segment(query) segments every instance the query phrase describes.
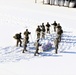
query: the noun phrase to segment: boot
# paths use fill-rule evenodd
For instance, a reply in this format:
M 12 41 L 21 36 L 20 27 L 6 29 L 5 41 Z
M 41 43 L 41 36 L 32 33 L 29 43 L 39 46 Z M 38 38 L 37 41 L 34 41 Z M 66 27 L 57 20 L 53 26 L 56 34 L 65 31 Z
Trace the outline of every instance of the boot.
M 22 53 L 25 53 L 23 49 Z
M 34 56 L 36 56 L 36 53 L 34 53 Z

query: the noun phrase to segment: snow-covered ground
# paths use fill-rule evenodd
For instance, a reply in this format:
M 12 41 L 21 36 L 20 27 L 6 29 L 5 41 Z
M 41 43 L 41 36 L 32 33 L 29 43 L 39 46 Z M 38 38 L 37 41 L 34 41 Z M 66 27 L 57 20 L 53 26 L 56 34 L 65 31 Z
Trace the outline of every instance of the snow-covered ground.
M 37 2 L 36 4 L 34 0 L 0 0 L 0 36 L 1 34 L 0 39 L 0 75 L 76 75 L 76 70 L 75 72 L 76 66 L 76 28 L 75 30 L 76 24 L 76 17 L 75 19 L 76 13 L 76 9 L 74 8 L 63 7 L 47 5 L 43 5 L 41 2 L 43 1 L 38 0 L 38 4 Z M 59 54 L 55 54 L 54 49 L 53 47 L 51 52 L 51 50 L 43 52 L 38 56 L 34 56 L 35 49 L 33 45 L 36 39 L 36 35 L 35 31 L 36 27 L 44 22 L 46 24 L 48 21 L 51 25 L 56 19 L 57 23 L 60 23 L 64 31 L 63 37 L 61 42 L 59 46 L 58 53 Z M 23 47 L 15 47 L 16 41 L 13 37 L 15 34 L 16 33 L 22 32 L 22 36 L 23 38 L 23 33 L 26 29 L 27 27 L 31 33 L 30 38 L 30 42 L 28 45 L 28 52 L 27 52 L 23 54 L 22 51 Z M 47 41 L 47 40 L 51 42 L 53 45 L 53 40 L 51 39 L 55 38 L 52 26 L 51 29 L 51 33 L 50 35 L 46 35 L 46 37 L 45 41 L 42 41 L 43 43 Z

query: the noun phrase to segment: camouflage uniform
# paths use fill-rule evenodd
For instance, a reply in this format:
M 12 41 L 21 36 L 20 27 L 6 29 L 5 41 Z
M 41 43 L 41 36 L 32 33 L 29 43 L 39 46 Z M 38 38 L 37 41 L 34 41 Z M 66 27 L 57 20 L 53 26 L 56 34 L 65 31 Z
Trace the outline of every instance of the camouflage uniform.
M 47 33 L 51 34 L 50 33 L 50 25 L 48 21 L 46 25 L 47 29 Z
M 42 38 L 45 38 L 45 27 L 43 22 L 41 27 L 42 27 L 41 31 L 42 29 Z
M 24 33 L 25 37 L 24 38 L 24 45 L 23 54 L 25 50 L 26 52 L 27 50 L 26 51 L 27 44 L 29 41 L 29 34 L 30 34 L 32 33 L 28 31 L 28 29 L 26 29 L 26 31 Z
M 58 23 L 56 27 L 56 28 L 61 29 L 62 29 L 62 26 L 61 28 L 60 23 Z
M 57 55 L 58 51 L 59 39 L 57 37 L 54 41 L 55 47 L 55 52 Z
M 57 29 L 57 35 L 55 41 L 54 40 L 55 46 L 55 53 L 57 53 L 59 42 L 61 42 L 61 37 L 63 32 L 62 28 L 58 22 Z
M 61 40 L 61 38 L 63 31 L 60 25 L 58 28 L 57 26 L 57 37 L 59 40 L 60 42 Z
M 40 39 L 41 28 L 38 26 L 37 30 L 36 28 L 37 35 L 37 39 Z
M 22 40 L 21 33 L 17 34 L 19 33 L 15 34 L 14 38 L 17 40 L 16 46 L 18 46 L 19 42 L 20 44 L 20 48 L 22 45 L 21 46 L 22 43 L 21 38 Z
M 26 51 L 27 43 L 26 38 L 24 38 L 24 48 L 22 52 L 23 54 L 25 50 L 26 52 L 27 50 Z
M 35 57 L 37 53 L 38 55 L 39 53 L 38 54 L 39 49 L 39 46 L 41 46 L 41 43 L 40 45 L 39 40 L 37 40 L 35 44 L 36 48 L 36 50 L 34 54 Z
M 57 24 L 55 20 L 54 23 L 51 25 L 54 25 L 54 32 L 56 32 L 56 28 Z
M 30 34 L 32 33 L 27 30 L 29 29 L 26 29 L 25 33 L 24 31 L 25 38 L 27 42 L 28 44 L 29 42 L 29 34 Z

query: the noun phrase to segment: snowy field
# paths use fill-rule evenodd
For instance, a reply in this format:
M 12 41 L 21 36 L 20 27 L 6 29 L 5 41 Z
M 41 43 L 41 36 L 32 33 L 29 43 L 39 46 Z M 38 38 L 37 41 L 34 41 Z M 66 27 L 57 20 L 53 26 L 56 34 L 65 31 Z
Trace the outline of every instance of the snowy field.
M 0 40 L 0 75 L 76 75 L 76 27 L 76 9 L 74 8 L 63 7 L 47 5 L 43 5 L 41 2 L 43 1 L 38 0 L 38 4 L 37 2 L 36 4 L 34 0 L 0 0 L 0 35 L 1 33 Z M 38 56 L 34 56 L 35 49 L 34 47 L 34 43 L 36 40 L 36 35 L 35 31 L 36 27 L 44 22 L 45 25 L 48 21 L 51 25 L 52 24 L 56 19 L 57 23 L 60 23 L 64 31 L 61 43 L 59 45 L 58 54 L 55 54 L 54 44 L 52 49 L 48 51 L 41 51 L 41 54 Z M 16 33 L 22 32 L 22 38 L 23 36 L 24 38 L 23 33 L 26 29 L 27 27 L 30 32 L 31 32 L 30 39 L 29 37 L 30 42 L 28 45 L 28 52 L 24 53 L 24 54 L 22 53 L 23 47 L 15 47 L 16 41 L 13 37 L 15 34 Z M 50 35 L 46 34 L 46 39 L 40 42 L 44 43 L 48 41 L 52 43 L 53 45 L 53 41 L 55 37 L 54 34 L 55 34 L 53 31 L 53 27 L 51 26 L 51 33 Z

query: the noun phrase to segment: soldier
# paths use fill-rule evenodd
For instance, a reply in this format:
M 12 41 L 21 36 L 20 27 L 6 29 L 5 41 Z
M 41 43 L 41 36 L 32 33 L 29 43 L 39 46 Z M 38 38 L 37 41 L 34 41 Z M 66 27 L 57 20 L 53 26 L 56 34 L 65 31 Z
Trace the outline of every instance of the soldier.
M 53 24 L 50 25 L 54 25 L 54 32 L 56 32 L 56 28 L 57 24 L 55 20 Z
M 40 38 L 41 29 L 39 25 L 36 30 L 37 34 L 37 39 L 41 39 Z
M 46 25 L 47 29 L 47 33 L 51 34 L 50 33 L 50 25 L 48 21 Z
M 30 34 L 32 33 L 27 30 L 29 29 L 26 29 L 26 31 L 24 33 L 27 43 L 29 43 L 29 34 Z
M 57 37 L 59 40 L 60 42 L 61 40 L 61 38 L 63 31 L 60 25 L 59 27 L 58 25 L 57 30 Z
M 56 27 L 56 28 L 61 29 L 63 28 L 61 26 L 59 22 Z
M 17 41 L 16 45 L 17 47 L 20 42 L 20 48 L 22 45 L 21 46 L 22 43 L 21 38 L 22 40 L 21 33 L 22 32 L 15 34 L 16 35 L 12 38 L 15 38 Z
M 42 38 L 45 38 L 45 27 L 43 22 L 41 28 L 42 26 Z
M 55 52 L 57 55 L 58 51 L 59 39 L 57 37 L 54 41 L 55 48 Z
M 28 50 L 26 50 L 27 46 L 27 41 L 25 36 L 24 38 L 24 48 L 22 52 L 23 53 Z
M 36 48 L 36 52 L 35 50 L 34 56 L 37 56 L 35 55 L 40 53 L 38 52 L 39 50 L 39 46 L 41 46 L 40 42 L 39 44 L 39 39 L 38 39 L 35 44 Z
M 23 54 L 25 50 L 26 52 L 27 50 L 26 51 L 27 43 L 29 43 L 29 34 L 30 34 L 32 33 L 28 31 L 28 29 L 26 29 L 26 31 L 24 33 L 25 37 L 24 38 L 24 45 Z
M 57 32 L 56 30 L 57 34 L 56 38 L 54 42 L 55 44 L 55 48 L 56 52 L 54 53 L 57 53 L 59 42 L 61 42 L 61 38 L 63 31 L 61 25 L 60 27 L 60 23 L 58 23 L 57 28 Z

